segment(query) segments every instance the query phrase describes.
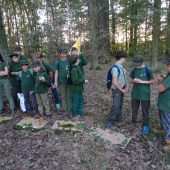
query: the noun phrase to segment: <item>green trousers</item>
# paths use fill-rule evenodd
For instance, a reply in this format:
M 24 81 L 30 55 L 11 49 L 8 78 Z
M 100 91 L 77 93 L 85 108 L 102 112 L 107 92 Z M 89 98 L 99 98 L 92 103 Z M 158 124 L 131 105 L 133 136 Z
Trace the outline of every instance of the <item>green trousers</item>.
M 72 103 L 73 117 L 77 116 L 78 115 L 83 115 L 83 94 L 81 93 L 73 93 L 72 96 Z
M 3 109 L 4 105 L 3 104 L 3 88 L 5 92 L 10 104 L 10 109 L 14 109 L 15 105 L 14 107 L 14 103 L 11 93 L 11 89 L 10 84 L 8 79 L 0 79 L 0 109 Z
M 47 95 L 47 93 L 42 93 L 44 94 L 36 94 L 36 98 L 38 106 L 38 110 L 40 114 L 43 114 L 43 106 L 44 106 L 46 110 L 46 114 L 49 115 L 51 114 L 50 109 L 49 101 Z
M 70 85 L 61 85 L 59 86 L 61 94 L 62 106 L 64 111 L 72 110 L 72 102 L 71 98 Z
M 137 99 L 132 99 L 132 104 L 131 102 L 132 108 L 132 123 L 137 123 L 137 116 L 140 104 L 141 103 L 143 118 L 143 126 L 149 126 L 149 112 L 150 104 L 150 100 L 145 101 L 135 100 Z

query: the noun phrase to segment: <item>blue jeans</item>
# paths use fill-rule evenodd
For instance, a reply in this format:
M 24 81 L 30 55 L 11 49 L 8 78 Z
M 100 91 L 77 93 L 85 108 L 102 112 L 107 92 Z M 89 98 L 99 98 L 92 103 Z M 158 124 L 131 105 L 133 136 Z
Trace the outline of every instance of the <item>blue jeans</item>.
M 31 107 L 29 99 L 29 95 L 30 97 L 29 93 L 23 93 L 25 101 L 26 112 L 29 113 L 31 112 Z M 38 112 L 38 105 L 36 99 L 35 94 L 34 92 L 31 96 L 31 100 L 35 111 Z
M 113 105 L 111 109 L 110 116 L 108 120 L 108 122 L 112 122 L 113 123 L 115 119 L 119 122 L 123 121 L 122 118 L 122 108 L 124 95 L 120 90 L 116 89 L 112 89 L 113 101 Z
M 57 92 L 56 88 L 51 88 L 51 90 L 55 99 L 55 103 L 58 104 L 59 104 L 60 101 L 59 100 L 58 92 Z M 53 85 L 55 80 L 54 77 L 53 75 L 53 77 Z

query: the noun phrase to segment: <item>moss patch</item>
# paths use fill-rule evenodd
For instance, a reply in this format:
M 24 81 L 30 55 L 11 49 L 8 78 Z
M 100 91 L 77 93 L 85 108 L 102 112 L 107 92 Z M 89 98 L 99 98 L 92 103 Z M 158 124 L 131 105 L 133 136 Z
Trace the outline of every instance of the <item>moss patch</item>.
M 3 124 L 7 123 L 9 120 L 4 120 L 0 122 L 0 125 Z
M 13 127 L 13 129 L 22 130 L 26 130 L 34 132 L 38 132 L 43 129 L 45 128 L 36 129 L 38 128 L 29 127 L 25 127 L 25 128 L 22 126 L 17 125 L 13 125 L 12 129 Z

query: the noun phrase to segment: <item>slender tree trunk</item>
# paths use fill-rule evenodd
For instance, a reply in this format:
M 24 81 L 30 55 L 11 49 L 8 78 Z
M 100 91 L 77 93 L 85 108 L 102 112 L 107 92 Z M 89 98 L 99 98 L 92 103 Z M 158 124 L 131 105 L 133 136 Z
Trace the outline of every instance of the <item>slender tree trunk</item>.
M 97 47 L 98 47 L 97 38 L 97 23 L 96 18 L 97 20 L 96 13 L 97 12 L 96 5 L 96 0 L 88 0 L 88 7 L 89 23 L 90 39 L 90 48 L 91 64 L 91 68 L 89 69 L 94 70 L 95 70 L 99 69 L 98 56 L 97 57 L 98 52 Z
M 156 71 L 157 69 L 157 60 L 159 52 L 159 45 L 160 29 L 160 21 L 161 5 L 161 0 L 154 0 L 154 8 L 155 8 L 153 16 L 153 28 L 152 41 L 151 56 L 151 63 L 150 65 L 153 71 Z
M 114 0 L 111 0 L 111 8 L 112 18 L 111 22 L 112 34 L 112 42 L 115 46 L 115 28 L 116 30 L 115 25 L 115 15 L 114 4 Z
M 7 43 L 6 35 L 3 23 L 2 16 L 2 12 L 0 7 L 0 52 L 3 58 L 7 63 L 10 62 L 9 53 L 9 49 Z
M 134 54 L 136 54 L 137 42 L 137 34 L 138 22 L 136 17 L 138 13 L 138 0 L 136 0 L 135 5 L 135 17 L 134 30 Z
M 166 45 L 167 49 L 166 53 L 169 54 L 170 54 L 170 2 L 167 2 L 168 4 L 167 18 L 167 36 Z

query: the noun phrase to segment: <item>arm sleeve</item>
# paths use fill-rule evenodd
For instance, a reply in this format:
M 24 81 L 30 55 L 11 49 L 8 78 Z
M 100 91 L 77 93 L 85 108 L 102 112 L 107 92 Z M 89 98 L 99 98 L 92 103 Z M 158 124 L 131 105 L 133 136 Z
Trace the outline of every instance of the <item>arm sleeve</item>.
M 47 84 L 51 81 L 50 80 L 46 72 L 44 72 L 44 76 L 45 80 L 44 82 L 42 81 L 43 84 Z
M 11 72 L 13 72 L 12 69 L 11 64 L 9 67 L 9 74 L 8 72 L 9 76 L 14 77 L 14 75 L 11 75 Z
M 133 69 L 130 73 L 129 77 L 132 79 L 134 79 L 134 76 Z
M 57 61 L 54 66 L 55 71 L 56 70 L 60 70 L 58 68 L 58 66 L 57 62 L 59 61 Z
M 81 61 L 83 65 L 87 65 L 88 63 L 88 61 L 86 57 L 82 54 L 79 55 L 79 56 L 81 59 Z
M 78 70 L 77 69 L 73 68 L 71 72 L 71 78 L 74 84 L 84 84 L 85 83 L 85 79 L 83 77 L 82 79 L 78 78 Z
M 118 69 L 114 67 L 113 67 L 111 72 L 112 76 L 113 77 L 117 77 L 118 79 L 118 73 L 119 75 L 118 70 Z
M 22 93 L 21 84 L 21 80 L 18 80 L 18 89 L 18 93 Z M 18 79 L 19 75 L 17 78 Z
M 167 89 L 170 88 L 170 76 L 168 76 L 162 83 L 162 85 L 166 87 Z

